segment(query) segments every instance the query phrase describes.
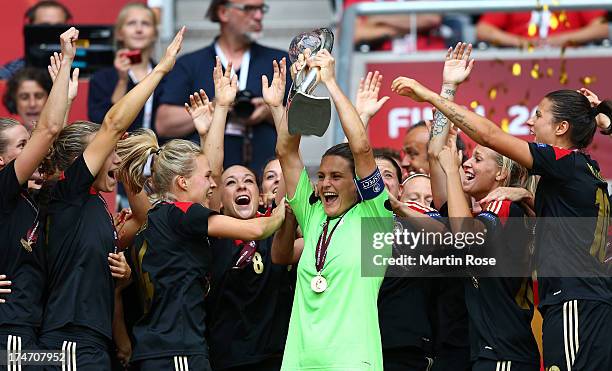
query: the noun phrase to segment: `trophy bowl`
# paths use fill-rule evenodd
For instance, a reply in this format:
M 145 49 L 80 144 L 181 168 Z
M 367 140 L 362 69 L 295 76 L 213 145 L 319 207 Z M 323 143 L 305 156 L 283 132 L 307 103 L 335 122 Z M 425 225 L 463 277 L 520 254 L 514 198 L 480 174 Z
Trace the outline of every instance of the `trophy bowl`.
M 323 136 L 328 127 L 331 116 L 331 100 L 327 97 L 318 97 L 311 95 L 317 84 L 318 66 L 311 69 L 305 68 L 301 69 L 295 77 L 288 101 L 288 132 L 293 135 L 297 134 Z M 306 49 L 310 49 L 312 57 L 325 48 L 331 53 L 334 41 L 334 34 L 328 28 L 322 28 L 302 33 L 293 38 L 288 52 L 291 63 L 295 63 L 298 59 L 299 54 L 303 53 Z
M 332 51 L 334 40 L 334 35 L 328 28 L 321 28 L 320 29 L 316 29 L 309 32 L 304 32 L 294 37 L 290 44 L 288 52 L 291 63 L 297 61 L 299 55 L 309 48 L 314 56 L 320 49 L 326 49 L 330 52 Z

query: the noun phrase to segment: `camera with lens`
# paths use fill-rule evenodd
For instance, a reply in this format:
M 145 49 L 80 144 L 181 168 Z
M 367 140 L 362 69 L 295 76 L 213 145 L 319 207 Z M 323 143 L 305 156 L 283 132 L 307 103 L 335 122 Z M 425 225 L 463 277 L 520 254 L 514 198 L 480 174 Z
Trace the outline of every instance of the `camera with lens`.
M 250 90 L 243 90 L 238 92 L 235 99 L 233 108 L 233 112 L 237 118 L 246 120 L 251 116 L 255 109 L 255 107 L 251 101 L 254 96 Z

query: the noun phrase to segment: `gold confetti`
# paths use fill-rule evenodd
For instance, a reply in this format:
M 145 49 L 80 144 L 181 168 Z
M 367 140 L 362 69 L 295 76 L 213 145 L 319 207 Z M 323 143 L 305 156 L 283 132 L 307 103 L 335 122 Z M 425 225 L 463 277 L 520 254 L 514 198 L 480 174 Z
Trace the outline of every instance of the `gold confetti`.
M 533 43 L 529 43 L 527 49 L 528 53 L 534 53 L 532 52 L 536 49 L 535 48 Z
M 561 23 L 563 23 L 567 21 L 567 15 L 566 11 L 561 11 L 558 17 L 558 21 Z
M 497 89 L 493 87 L 493 88 L 490 89 L 488 93 L 489 94 L 489 98 L 492 100 L 496 99 L 497 93 Z
M 514 63 L 512 66 L 512 74 L 515 76 L 520 76 L 521 74 L 521 65 L 518 63 Z
M 550 68 L 547 68 L 546 72 L 548 77 L 552 77 L 554 72 L 553 68 L 549 67 Z
M 549 10 L 549 6 L 548 4 L 544 4 L 542 7 L 543 12 L 544 11 L 548 11 Z
M 568 77 L 567 72 L 563 71 L 560 76 L 559 82 L 564 85 L 567 84 L 568 80 Z
M 530 23 L 528 27 L 528 35 L 531 37 L 535 36 L 537 32 L 537 25 L 534 23 Z
M 539 64 L 535 63 L 531 71 L 530 72 L 532 78 L 534 79 L 538 79 L 540 76 L 539 68 Z
M 502 130 L 507 133 L 509 132 L 509 120 L 507 118 L 503 118 L 501 121 L 501 125 L 500 125 Z
M 79 39 L 75 41 L 75 46 L 78 48 L 89 48 L 90 44 L 90 40 L 86 39 Z
M 587 87 L 596 81 L 596 78 L 593 76 L 587 76 L 580 78 L 580 82 L 586 87 Z
M 550 17 L 549 25 L 552 31 L 557 29 L 559 25 L 559 21 L 556 16 L 555 14 L 551 14 L 551 19 Z
M 476 109 L 479 105 L 478 101 L 473 101 L 470 103 L 470 107 L 473 109 Z

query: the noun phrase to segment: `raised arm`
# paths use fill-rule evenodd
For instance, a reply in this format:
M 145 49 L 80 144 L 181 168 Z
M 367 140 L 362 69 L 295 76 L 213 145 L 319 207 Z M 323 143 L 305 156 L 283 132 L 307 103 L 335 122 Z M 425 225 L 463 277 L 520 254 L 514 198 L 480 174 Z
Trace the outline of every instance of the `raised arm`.
M 454 233 L 461 232 L 476 232 L 484 230 L 484 225 L 472 216 L 471 209 L 466 198 L 462 187 L 459 169 L 461 165 L 457 153 L 455 142 L 449 140 L 448 145 L 441 150 L 438 155 L 438 159 L 441 167 L 446 175 L 446 184 L 448 195 L 448 212 L 450 228 Z
M 446 179 L 437 159 L 438 154 L 446 143 L 450 128 L 449 121 L 441 111 L 436 110 L 434 114 L 428 147 L 428 158 L 430 166 L 430 173 L 434 206 L 439 209 L 446 201 Z M 443 70 L 443 81 L 440 95 L 453 102 L 458 86 L 465 81 L 470 74 L 474 64 L 474 60 L 469 58 L 472 50 L 472 45 L 459 42 L 454 49 L 448 48 Z
M 68 102 L 63 126 L 67 125 L 68 118 L 72 104 L 74 100 L 78 94 L 78 90 L 79 76 L 80 72 L 79 68 L 75 68 L 69 81 L 68 92 Z M 48 66 L 48 70 L 51 78 L 53 82 L 55 82 L 62 64 L 63 56 L 61 53 L 54 53 L 50 58 L 50 65 Z
M 149 97 L 154 91 L 161 80 L 173 67 L 175 63 L 177 55 L 181 47 L 185 28 L 183 27 L 177 34 L 172 42 L 168 47 L 164 56 L 158 65 L 153 69 L 151 73 L 115 104 L 106 115 L 100 129 L 93 139 L 87 147 L 84 153 L 85 161 L 92 175 L 96 176 L 106 159 L 113 150 L 116 144 L 123 134 L 135 119 Z
M 302 171 L 304 167 L 299 151 L 301 135 L 290 135 L 288 130 L 287 113 L 283 104 L 286 82 L 286 59 L 284 58 L 278 63 L 273 60 L 273 79 L 270 85 L 266 76 L 262 74 L 262 93 L 265 103 L 270 107 L 277 133 L 276 154 L 279 159 L 283 173 L 284 180 L 287 188 L 287 197 L 293 198 Z
M 348 143 L 355 160 L 355 167 L 356 173 L 359 178 L 364 178 L 372 174 L 376 169 L 376 165 L 373 154 L 367 135 L 366 131 L 356 110 L 350 101 L 342 91 L 337 83 L 335 76 L 335 60 L 327 50 L 323 50 L 318 52 L 316 56 L 308 60 L 309 67 L 319 67 L 321 80 L 326 86 L 334 103 L 340 119 L 343 130 L 348 140 Z
M 27 182 L 47 154 L 50 147 L 61 131 L 63 127 L 64 121 L 68 107 L 68 91 L 70 75 L 70 68 L 76 52 L 76 47 L 75 43 L 78 38 L 79 31 L 72 27 L 60 36 L 60 41 L 61 51 L 63 58 L 56 78 L 46 103 L 41 114 L 40 119 L 31 137 L 20 154 L 16 159 L 14 165 L 17 178 L 20 184 Z
M 221 176 L 223 171 L 224 153 L 224 138 L 227 116 L 235 99 L 238 90 L 237 81 L 237 75 L 231 76 L 232 66 L 230 62 L 224 73 L 219 56 L 216 59 L 216 65 L 213 71 L 213 75 L 215 90 L 215 109 L 213 114 L 211 127 L 205 141 L 203 149 L 209 161 L 212 172 L 212 177 L 217 185 L 221 185 Z M 219 210 L 221 206 L 220 196 L 220 187 L 216 187 L 213 192 L 210 208 L 215 210 Z
M 427 102 L 433 105 L 471 138 L 478 143 L 490 148 L 499 153 L 514 160 L 528 169 L 531 169 L 533 165 L 533 159 L 527 142 L 505 132 L 498 126 L 486 118 L 479 115 L 469 110 L 442 97 L 423 86 L 418 81 L 405 77 L 397 77 L 392 84 L 392 90 L 401 95 L 409 97 L 414 100 L 420 102 Z
M 211 127 L 204 146 L 204 151 L 210 163 L 213 175 L 220 185 L 220 178 L 223 170 L 224 154 L 224 135 L 227 116 L 235 99 L 238 90 L 237 75 L 231 76 L 232 66 L 231 61 L 224 73 L 219 56 L 216 59 L 216 65 L 213 71 L 213 76 L 215 91 L 215 109 L 213 114 Z

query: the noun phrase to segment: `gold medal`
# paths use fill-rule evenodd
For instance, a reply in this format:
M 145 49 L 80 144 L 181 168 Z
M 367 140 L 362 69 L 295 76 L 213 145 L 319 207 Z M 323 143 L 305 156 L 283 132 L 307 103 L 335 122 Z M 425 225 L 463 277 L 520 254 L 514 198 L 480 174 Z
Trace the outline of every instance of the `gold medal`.
M 311 283 L 311 288 L 314 292 L 319 293 L 320 293 L 324 292 L 327 288 L 327 282 L 325 278 L 319 274 L 318 274 L 312 278 Z
M 31 253 L 32 251 L 31 242 L 26 240 L 22 238 L 20 241 L 22 245 L 25 250 Z

